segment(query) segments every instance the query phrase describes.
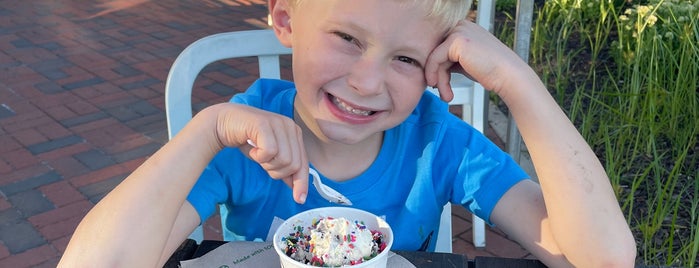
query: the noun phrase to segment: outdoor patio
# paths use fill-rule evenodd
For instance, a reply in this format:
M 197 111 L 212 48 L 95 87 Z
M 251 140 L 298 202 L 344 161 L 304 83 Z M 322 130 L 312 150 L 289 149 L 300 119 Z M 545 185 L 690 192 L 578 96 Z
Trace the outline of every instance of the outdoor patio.
M 266 28 L 266 0 L 169 0 L 159 1 L 137 0 L 103 1 L 53 0 L 49 1 L 0 1 L 0 147 L 0 267 L 55 267 L 76 226 L 88 210 L 167 140 L 163 93 L 169 67 L 182 49 L 188 44 L 202 37 L 218 32 Z M 245 89 L 256 77 L 257 68 L 250 60 L 224 62 L 207 67 L 194 92 L 194 106 L 200 108 L 210 104 L 227 101 L 235 92 Z M 453 213 L 454 252 L 466 254 L 470 258 L 477 256 L 495 256 L 517 258 L 531 257 L 528 253 L 495 229 L 487 228 L 485 248 L 474 248 L 471 242 L 470 215 L 462 208 L 454 208 Z M 207 239 L 219 239 L 220 221 L 215 216 L 204 226 Z M 498 144 L 503 145 L 493 130 L 489 128 L 487 134 Z M 284 69 L 283 76 L 290 78 L 289 69 Z

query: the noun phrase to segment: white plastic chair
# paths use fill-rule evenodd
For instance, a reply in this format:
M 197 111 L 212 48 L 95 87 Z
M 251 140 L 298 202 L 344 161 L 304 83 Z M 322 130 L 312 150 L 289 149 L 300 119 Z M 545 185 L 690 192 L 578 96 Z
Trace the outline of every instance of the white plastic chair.
M 254 56 L 258 57 L 259 73 L 260 78 L 280 78 L 280 71 L 279 56 L 291 54 L 291 49 L 285 47 L 279 43 L 272 30 L 252 30 L 248 31 L 229 32 L 211 35 L 200 39 L 191 44 L 182 51 L 173 64 L 169 72 L 165 89 L 165 106 L 168 129 L 168 136 L 171 140 L 186 124 L 192 117 L 192 107 L 191 96 L 194 83 L 201 70 L 209 64 L 220 60 Z M 223 240 L 228 241 L 235 240 L 235 236 L 225 228 L 225 219 L 228 212 L 224 205 L 219 207 L 222 224 Z M 203 239 L 203 230 L 201 224 L 189 237 L 200 243 Z
M 192 117 L 192 105 L 191 101 L 192 89 L 196 78 L 203 68 L 209 64 L 220 60 L 241 57 L 257 56 L 259 61 L 260 78 L 280 78 L 279 56 L 292 53 L 290 49 L 285 47 L 280 44 L 271 30 L 252 30 L 217 34 L 202 38 L 189 45 L 176 59 L 168 75 L 166 83 L 165 98 L 168 133 L 170 140 L 176 135 Z M 476 127 L 479 131 L 483 130 L 484 123 L 484 90 L 474 85 L 471 81 L 460 75 L 454 75 L 452 81 L 455 97 L 450 104 L 463 106 L 463 119 Z M 441 216 L 440 227 L 436 248 L 436 252 L 452 252 L 451 204 L 447 204 Z M 474 242 L 483 241 L 474 245 L 479 246 L 484 245 L 484 228 L 483 221 L 474 216 Z M 190 237 L 200 243 L 203 239 L 203 231 L 200 225 Z M 227 241 L 234 240 L 234 236 L 223 227 L 223 239 Z M 220 206 L 220 213 L 223 226 L 227 213 L 226 207 Z
M 475 83 L 461 74 L 452 74 L 450 83 L 455 97 L 449 103 L 449 105 L 461 105 L 461 116 L 463 120 L 470 124 L 479 131 L 483 133 L 486 123 L 486 110 L 485 106 L 486 100 L 485 90 L 479 83 Z M 448 253 L 452 253 L 452 231 L 451 202 L 444 206 L 441 216 L 439 233 L 437 239 L 435 251 Z M 474 214 L 472 217 L 472 239 L 475 247 L 485 247 L 485 221 Z M 439 95 L 436 88 L 428 88 L 434 94 Z

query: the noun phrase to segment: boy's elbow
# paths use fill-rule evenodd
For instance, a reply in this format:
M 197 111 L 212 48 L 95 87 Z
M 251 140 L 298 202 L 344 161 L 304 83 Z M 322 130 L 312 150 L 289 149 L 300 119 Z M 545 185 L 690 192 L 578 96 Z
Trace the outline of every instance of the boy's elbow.
M 594 258 L 592 267 L 635 267 L 636 256 L 637 252 L 636 244 L 632 235 L 630 237 L 616 243 L 610 243 L 604 246 L 599 247 L 604 251 L 600 251 L 598 256 Z

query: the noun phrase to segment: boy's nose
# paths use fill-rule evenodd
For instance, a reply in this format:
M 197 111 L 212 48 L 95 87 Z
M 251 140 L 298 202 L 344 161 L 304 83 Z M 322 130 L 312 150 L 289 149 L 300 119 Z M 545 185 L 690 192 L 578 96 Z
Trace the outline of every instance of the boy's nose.
M 374 95 L 379 94 L 384 84 L 385 76 L 385 66 L 378 60 L 367 57 L 362 57 L 354 62 L 348 77 L 348 82 L 351 87 L 361 95 Z

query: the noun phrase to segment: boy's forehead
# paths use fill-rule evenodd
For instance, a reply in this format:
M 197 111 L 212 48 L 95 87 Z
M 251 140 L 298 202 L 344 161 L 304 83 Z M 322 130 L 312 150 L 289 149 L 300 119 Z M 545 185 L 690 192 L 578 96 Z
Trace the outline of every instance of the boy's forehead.
M 294 9 L 304 10 L 306 5 L 322 5 L 332 9 L 337 12 L 344 12 L 352 9 L 365 8 L 372 9 L 361 13 L 354 19 L 361 20 L 367 17 L 371 10 L 377 11 L 383 14 L 394 14 L 406 13 L 406 11 L 419 11 L 418 13 L 404 14 L 412 19 L 432 24 L 432 31 L 447 33 L 454 23 L 451 22 L 452 18 L 448 18 L 450 14 L 445 14 L 444 10 L 452 8 L 461 9 L 461 5 L 455 3 L 461 2 L 470 3 L 470 0 L 408 0 L 317 0 L 289 0 Z M 382 5 L 388 2 L 394 4 L 395 9 L 387 10 L 380 8 Z M 365 1 L 365 5 L 357 4 Z M 438 9 L 434 6 L 442 6 Z M 466 10 L 460 12 L 466 13 Z
M 305 25 L 326 30 L 338 31 L 350 30 L 349 34 L 357 38 L 364 39 L 369 43 L 380 42 L 385 45 L 408 48 L 419 52 L 432 50 L 438 41 L 442 39 L 446 31 L 433 17 L 429 16 L 430 12 L 425 5 L 419 4 L 412 0 L 303 0 L 296 8 L 296 16 L 305 21 L 310 21 Z

